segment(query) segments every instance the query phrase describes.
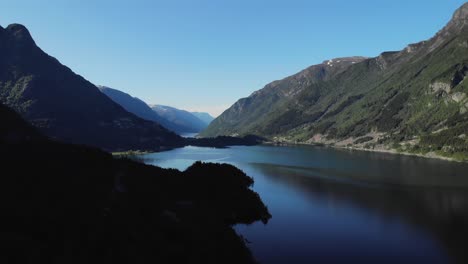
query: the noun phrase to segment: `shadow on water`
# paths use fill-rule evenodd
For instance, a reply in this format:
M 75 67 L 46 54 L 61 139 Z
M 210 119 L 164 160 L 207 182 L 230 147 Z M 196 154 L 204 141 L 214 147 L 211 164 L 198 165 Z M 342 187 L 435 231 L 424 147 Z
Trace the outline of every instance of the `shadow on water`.
M 394 180 L 387 182 L 382 182 L 382 178 L 376 180 L 368 174 L 334 169 L 313 168 L 296 166 L 275 166 L 271 164 L 254 163 L 251 165 L 270 180 L 288 187 L 314 200 L 331 201 L 335 204 L 357 207 L 386 219 L 398 219 L 410 225 L 414 228 L 430 234 L 442 245 L 455 263 L 468 263 L 468 256 L 466 245 L 468 238 L 468 189 L 464 186 L 456 188 L 459 183 L 451 181 L 438 182 L 438 187 L 433 186 L 434 182 L 428 180 L 425 187 L 421 182 L 411 181 L 407 184 L 396 183 L 395 179 L 401 178 L 398 171 L 387 170 L 382 177 Z M 409 162 L 415 162 L 415 159 L 408 159 Z M 429 174 L 425 176 L 434 176 Z M 419 174 L 413 174 L 423 177 Z

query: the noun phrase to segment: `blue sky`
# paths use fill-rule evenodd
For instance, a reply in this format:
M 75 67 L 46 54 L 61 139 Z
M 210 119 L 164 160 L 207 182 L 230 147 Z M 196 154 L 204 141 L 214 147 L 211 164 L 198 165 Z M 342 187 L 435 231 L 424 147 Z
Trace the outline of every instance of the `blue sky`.
M 155 103 L 169 105 L 189 110 L 206 111 L 216 115 L 240 98 L 245 97 L 272 81 L 283 78 L 311 65 L 336 57 L 349 56 L 375 56 L 384 51 L 402 49 L 408 44 L 429 38 L 447 23 L 455 10 L 465 2 L 456 0 L 409 1 L 405 0 L 353 0 L 302 1 L 296 0 L 281 1 L 239 0 L 232 1 L 210 0 L 127 1 L 89 0 L 0 0 L 0 25 L 5 26 L 11 23 L 20 23 L 26 25 L 41 48 L 95 84 L 106 85 L 132 94 L 151 104 Z

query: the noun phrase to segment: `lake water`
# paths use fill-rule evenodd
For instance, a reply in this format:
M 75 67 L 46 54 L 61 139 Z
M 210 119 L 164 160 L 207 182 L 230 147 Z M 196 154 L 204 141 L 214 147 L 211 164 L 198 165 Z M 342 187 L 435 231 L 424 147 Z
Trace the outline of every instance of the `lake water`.
M 142 156 L 147 163 L 168 168 L 185 169 L 197 160 L 233 164 L 255 179 L 254 190 L 258 192 L 273 216 L 266 226 L 260 222 L 248 226 L 240 225 L 235 229 L 249 241 L 248 245 L 259 263 L 426 263 L 468 263 L 468 165 L 438 160 L 387 154 L 339 150 L 315 147 L 294 147 L 254 146 L 223 149 L 188 147 L 160 153 L 149 154 Z

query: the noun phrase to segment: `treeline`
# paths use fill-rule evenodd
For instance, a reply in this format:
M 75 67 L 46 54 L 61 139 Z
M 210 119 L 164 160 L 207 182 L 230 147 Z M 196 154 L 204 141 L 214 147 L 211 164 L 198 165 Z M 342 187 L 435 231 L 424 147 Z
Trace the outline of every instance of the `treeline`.
M 249 135 L 241 137 L 220 136 L 212 138 L 185 138 L 185 144 L 187 145 L 205 147 L 209 147 L 222 148 L 230 146 L 251 146 L 260 144 L 266 141 L 265 138 L 253 135 Z

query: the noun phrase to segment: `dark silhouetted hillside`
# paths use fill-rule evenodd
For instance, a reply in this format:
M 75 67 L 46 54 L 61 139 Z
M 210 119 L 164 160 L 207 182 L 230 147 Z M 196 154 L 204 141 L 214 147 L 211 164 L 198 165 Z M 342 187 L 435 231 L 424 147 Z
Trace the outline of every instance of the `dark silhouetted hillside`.
M 2 163 L 0 205 L 2 212 L 0 259 L 2 263 L 199 263 L 255 263 L 242 238 L 237 235 L 231 226 L 238 223 L 251 223 L 259 220 L 266 221 L 271 217 L 258 195 L 249 188 L 254 181 L 235 167 L 228 165 L 196 163 L 184 172 L 141 164 L 127 159 L 115 159 L 111 155 L 100 150 L 83 146 L 54 142 L 43 137 L 32 127 L 20 119 L 18 115 L 0 104 L 0 118 L 3 124 L 0 128 L 0 159 Z M 19 135 L 11 139 L 12 134 Z

